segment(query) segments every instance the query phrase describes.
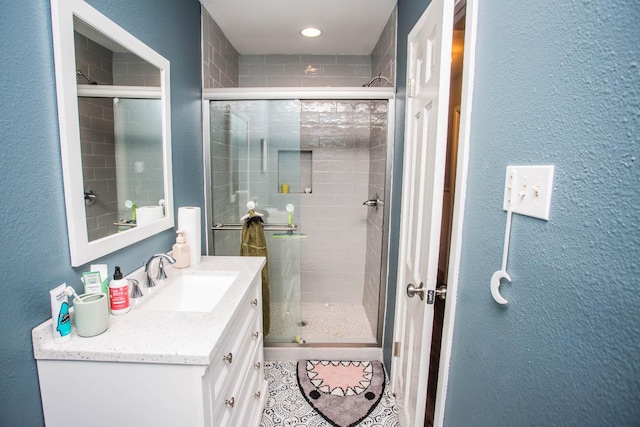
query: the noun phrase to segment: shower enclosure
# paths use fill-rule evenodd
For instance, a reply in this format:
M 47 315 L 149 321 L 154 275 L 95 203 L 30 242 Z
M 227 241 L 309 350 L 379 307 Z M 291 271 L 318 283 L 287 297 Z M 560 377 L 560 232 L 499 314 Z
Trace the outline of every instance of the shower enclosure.
M 392 91 L 365 88 L 357 91 L 307 92 L 264 94 L 263 99 L 256 99 L 255 91 L 229 90 L 215 95 L 219 99 L 206 101 L 205 115 L 209 128 L 209 138 L 206 142 L 208 254 L 220 256 L 240 254 L 241 217 L 248 212 L 247 203 L 253 202 L 256 211 L 263 215 L 265 234 L 267 238 L 271 302 L 271 332 L 264 338 L 267 346 L 319 345 L 324 346 L 380 346 L 382 334 L 382 322 L 386 284 L 386 255 L 387 217 L 384 201 L 388 199 L 389 156 L 392 151 L 389 121 L 393 108 Z

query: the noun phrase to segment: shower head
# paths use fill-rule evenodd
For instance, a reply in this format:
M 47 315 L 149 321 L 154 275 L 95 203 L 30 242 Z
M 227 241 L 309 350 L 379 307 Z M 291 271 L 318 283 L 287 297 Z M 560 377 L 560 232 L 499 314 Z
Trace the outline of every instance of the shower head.
M 370 87 L 372 83 L 378 80 L 383 80 L 387 82 L 390 86 L 393 86 L 393 84 L 389 79 L 384 76 L 380 74 L 378 76 L 374 77 L 366 83 L 361 86 L 366 87 Z
M 77 70 L 76 73 L 76 75 L 85 79 L 86 79 L 88 84 L 93 85 L 97 85 L 98 83 L 98 82 L 92 79 L 91 79 L 82 72 L 83 71 Z

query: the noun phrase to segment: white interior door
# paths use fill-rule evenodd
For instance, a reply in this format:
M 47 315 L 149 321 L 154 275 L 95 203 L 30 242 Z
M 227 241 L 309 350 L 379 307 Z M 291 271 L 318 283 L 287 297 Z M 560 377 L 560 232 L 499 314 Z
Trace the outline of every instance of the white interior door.
M 451 48 L 454 0 L 433 0 L 408 37 L 407 107 L 405 125 L 405 143 L 401 232 L 397 287 L 396 314 L 394 336 L 394 356 L 392 366 L 392 387 L 397 399 L 404 425 L 411 426 L 422 426 L 424 421 L 433 315 L 433 302 L 436 284 L 446 155 Z

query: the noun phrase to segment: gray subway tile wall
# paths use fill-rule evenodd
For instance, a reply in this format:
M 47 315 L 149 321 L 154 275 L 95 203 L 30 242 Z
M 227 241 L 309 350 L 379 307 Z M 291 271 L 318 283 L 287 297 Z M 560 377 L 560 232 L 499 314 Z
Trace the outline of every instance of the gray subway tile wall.
M 78 107 L 80 128 L 81 150 L 83 169 L 83 184 L 86 189 L 92 188 L 98 196 L 98 201 L 92 205 L 86 207 L 86 216 L 88 236 L 90 241 L 104 237 L 116 231 L 113 224 L 118 218 L 115 158 L 114 112 L 111 99 L 101 98 L 88 98 L 84 97 L 78 99 Z M 75 34 L 76 69 L 81 71 L 84 75 L 100 84 L 113 84 L 113 59 L 111 51 L 76 32 Z M 78 76 L 77 83 L 82 84 L 89 83 L 83 78 Z
M 239 55 L 237 51 L 211 16 L 204 7 L 201 7 L 202 13 L 203 61 L 203 84 L 204 88 L 217 88 L 238 87 L 239 65 Z
M 384 226 L 383 209 L 368 208 L 367 217 L 367 256 L 365 268 L 365 279 L 363 295 L 363 303 L 367 317 L 375 335 L 377 324 L 377 317 L 380 298 L 380 289 L 382 258 L 383 226 Z M 374 198 L 377 193 L 381 199 L 385 199 L 387 145 L 388 103 L 379 101 L 372 104 L 371 123 L 369 178 L 368 198 Z
M 358 87 L 367 82 L 371 75 L 371 57 L 367 55 L 240 55 L 240 66 L 239 87 Z
M 117 162 L 114 98 L 93 98 L 81 97 L 78 101 L 81 147 L 83 166 L 83 183 L 86 188 L 92 188 L 99 197 L 94 204 L 86 207 L 88 239 L 92 241 L 112 234 L 118 231 L 114 223 L 119 220 L 118 185 L 123 185 L 130 190 L 138 190 L 136 203 L 140 206 L 155 204 L 163 197 L 162 185 L 162 158 L 158 156 L 158 152 L 145 144 L 133 149 L 144 154 L 139 157 L 145 160 L 145 172 L 141 174 L 129 174 L 130 178 L 118 183 L 117 166 L 127 162 Z M 76 68 L 99 85 L 143 86 L 160 86 L 160 70 L 131 52 L 114 52 L 76 32 L 75 36 Z M 129 106 L 127 112 L 119 119 L 123 126 L 136 127 L 136 122 L 144 122 L 146 126 L 150 126 L 148 118 L 143 116 L 147 107 L 141 106 L 136 109 Z M 154 187 L 160 190 L 141 191 L 140 188 L 151 188 L 150 183 L 156 183 Z M 78 84 L 88 84 L 87 80 L 78 75 L 77 80 Z
M 310 236 L 301 243 L 302 302 L 343 303 L 362 303 L 365 279 L 367 224 L 367 209 L 361 204 L 367 198 L 370 176 L 370 127 L 374 101 L 320 101 L 302 101 L 301 134 L 301 149 L 313 149 L 313 192 L 300 197 L 301 211 L 301 220 L 304 224 L 304 232 Z
M 397 16 L 397 7 L 394 9 L 385 26 L 378 41 L 371 54 L 372 76 L 382 75 L 386 77 L 395 84 L 396 66 L 396 38 Z M 377 81 L 372 84 L 373 87 L 380 86 L 389 86 L 389 84 L 383 81 Z
M 113 52 L 113 81 L 115 85 L 134 86 L 139 86 L 160 87 L 161 83 L 161 75 L 159 69 L 136 55 L 132 53 Z

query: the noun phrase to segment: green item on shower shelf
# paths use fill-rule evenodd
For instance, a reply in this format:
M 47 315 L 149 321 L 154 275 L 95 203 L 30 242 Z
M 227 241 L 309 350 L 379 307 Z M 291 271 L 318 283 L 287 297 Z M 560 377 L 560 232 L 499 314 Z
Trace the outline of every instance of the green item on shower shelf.
M 294 205 L 292 204 L 287 204 L 285 208 L 285 209 L 288 213 L 288 225 L 291 225 L 292 223 L 292 214 L 295 209 Z

